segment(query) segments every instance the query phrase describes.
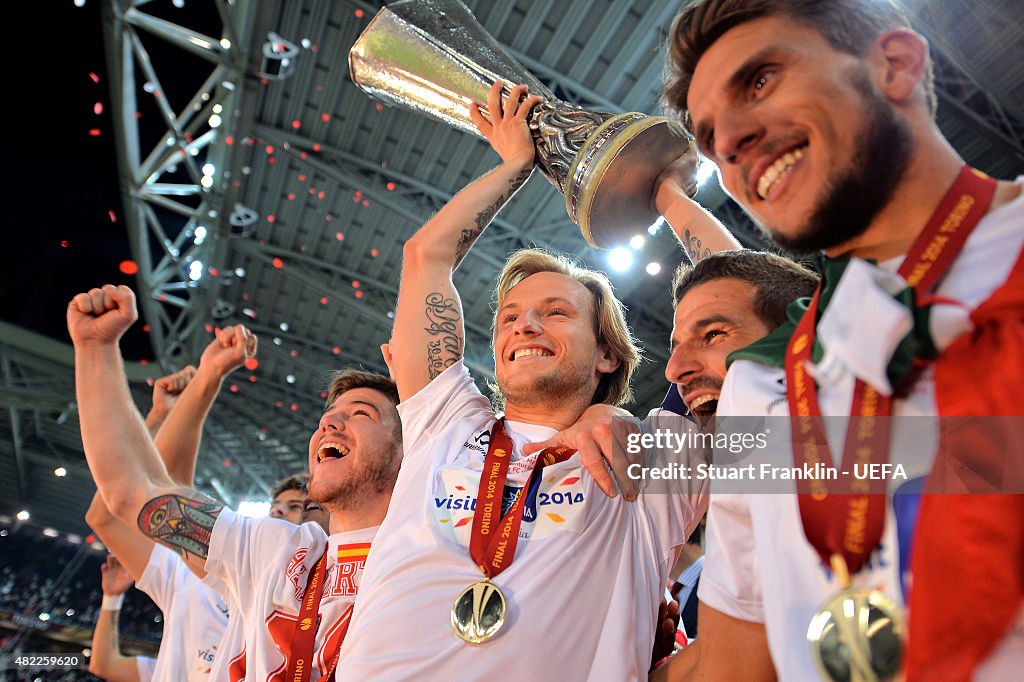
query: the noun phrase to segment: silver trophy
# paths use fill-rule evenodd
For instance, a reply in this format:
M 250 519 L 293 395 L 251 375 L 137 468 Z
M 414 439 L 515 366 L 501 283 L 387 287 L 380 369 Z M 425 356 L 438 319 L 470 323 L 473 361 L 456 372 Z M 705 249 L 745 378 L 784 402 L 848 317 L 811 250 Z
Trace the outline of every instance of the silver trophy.
M 480 135 L 469 116 L 469 102 L 486 103 L 489 87 L 499 79 L 510 85 L 527 84 L 530 93 L 544 98 L 531 112 L 528 122 L 536 145 L 536 165 L 564 196 L 567 213 L 589 243 L 599 249 L 621 245 L 659 218 L 650 205 L 654 182 L 664 168 L 685 152 L 691 142 L 681 124 L 672 119 L 635 112 L 616 114 L 585 109 L 562 101 L 506 52 L 459 0 L 400 0 L 382 7 L 348 52 L 351 79 L 359 87 L 381 101 L 424 114 L 469 133 Z

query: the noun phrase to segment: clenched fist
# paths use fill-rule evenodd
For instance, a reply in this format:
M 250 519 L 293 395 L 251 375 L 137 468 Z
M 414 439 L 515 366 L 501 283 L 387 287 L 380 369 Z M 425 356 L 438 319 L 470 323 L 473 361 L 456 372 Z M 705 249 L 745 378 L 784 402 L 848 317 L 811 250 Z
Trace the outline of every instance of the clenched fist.
M 227 375 L 256 355 L 257 347 L 257 337 L 243 325 L 239 324 L 221 329 L 214 340 L 205 349 L 200 359 L 200 371 L 213 371 L 221 378 Z
M 123 594 L 134 585 L 134 579 L 125 569 L 116 557 L 112 554 L 108 554 L 105 562 L 101 566 L 101 587 L 103 595 L 116 595 Z
M 75 295 L 67 307 L 67 320 L 69 333 L 75 345 L 90 344 L 116 345 L 126 330 L 138 319 L 135 296 L 132 290 L 126 286 L 116 286 L 109 284 Z
M 170 412 L 180 395 L 195 376 L 197 370 L 190 365 L 175 373 L 159 378 L 154 384 L 152 408 L 153 413 L 165 417 Z

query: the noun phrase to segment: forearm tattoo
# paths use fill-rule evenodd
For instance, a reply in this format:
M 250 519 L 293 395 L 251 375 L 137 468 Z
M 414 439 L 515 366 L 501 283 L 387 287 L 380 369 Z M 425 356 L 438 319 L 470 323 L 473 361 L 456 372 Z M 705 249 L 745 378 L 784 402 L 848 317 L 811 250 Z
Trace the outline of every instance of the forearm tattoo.
M 474 226 L 462 230 L 456 249 L 454 268 L 459 266 L 476 240 L 498 212 L 511 197 L 526 181 L 531 175 L 533 167 L 522 170 L 516 177 L 510 179 L 507 191 L 502 193 L 493 203 L 477 214 Z
M 107 645 L 108 648 L 114 651 L 118 651 L 120 639 L 119 630 L 119 621 L 120 609 L 108 610 L 110 621 L 108 630 Z
M 194 492 L 189 496 L 174 494 L 161 495 L 152 499 L 142 508 L 138 517 L 138 526 L 144 534 L 177 552 L 184 558 L 191 556 L 207 559 L 212 528 L 223 506 L 199 493 Z
M 683 247 L 692 264 L 696 264 L 700 260 L 712 255 L 711 249 L 707 248 L 702 249 L 702 242 L 697 236 L 691 233 L 689 229 L 685 229 L 684 234 Z
M 429 340 L 427 346 L 427 361 L 429 377 L 431 381 L 462 357 L 463 340 L 459 331 L 461 316 L 460 306 L 455 298 L 446 298 L 441 292 L 433 292 L 427 296 L 425 313 L 429 324 L 424 330 L 434 339 Z

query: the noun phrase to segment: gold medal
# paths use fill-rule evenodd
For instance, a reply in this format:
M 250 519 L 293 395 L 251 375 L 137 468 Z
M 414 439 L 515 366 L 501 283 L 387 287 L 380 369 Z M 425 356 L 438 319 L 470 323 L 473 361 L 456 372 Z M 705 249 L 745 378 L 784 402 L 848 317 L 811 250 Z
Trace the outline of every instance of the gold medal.
M 899 672 L 902 660 L 902 640 L 904 627 L 901 609 L 884 594 L 876 590 L 859 590 L 848 587 L 848 574 L 837 573 L 841 584 L 845 583 L 844 589 L 825 603 L 812 619 L 807 635 L 813 650 L 815 662 L 822 678 L 831 682 L 883 682 L 893 679 Z
M 506 621 L 507 604 L 504 596 L 500 589 L 489 581 L 480 581 L 470 586 L 462 592 L 453 605 L 451 612 L 451 622 L 455 634 L 463 640 L 472 644 L 481 644 L 495 637 Z

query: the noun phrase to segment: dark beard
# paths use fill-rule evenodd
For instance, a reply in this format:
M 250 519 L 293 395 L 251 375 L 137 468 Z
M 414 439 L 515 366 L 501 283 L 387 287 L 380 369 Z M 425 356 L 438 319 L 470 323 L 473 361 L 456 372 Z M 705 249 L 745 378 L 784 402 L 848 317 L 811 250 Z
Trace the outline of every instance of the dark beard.
M 858 136 L 862 141 L 849 168 L 845 174 L 827 181 L 823 200 L 814 212 L 802 234 L 789 237 L 776 234 L 770 235 L 778 245 L 794 254 L 809 254 L 841 245 L 863 234 L 871 222 L 890 201 L 909 163 L 913 147 L 912 133 L 904 120 L 896 114 L 888 102 L 875 93 L 869 76 L 859 71 L 853 78 L 853 85 L 863 94 L 866 109 L 864 123 Z
M 314 474 L 309 481 L 309 492 L 311 499 L 332 511 L 352 509 L 393 488 L 401 462 L 401 442 L 399 437 L 398 441 L 386 449 L 371 454 L 367 459 L 367 464 L 344 480 L 336 483 L 331 488 L 327 483 L 320 485 Z

